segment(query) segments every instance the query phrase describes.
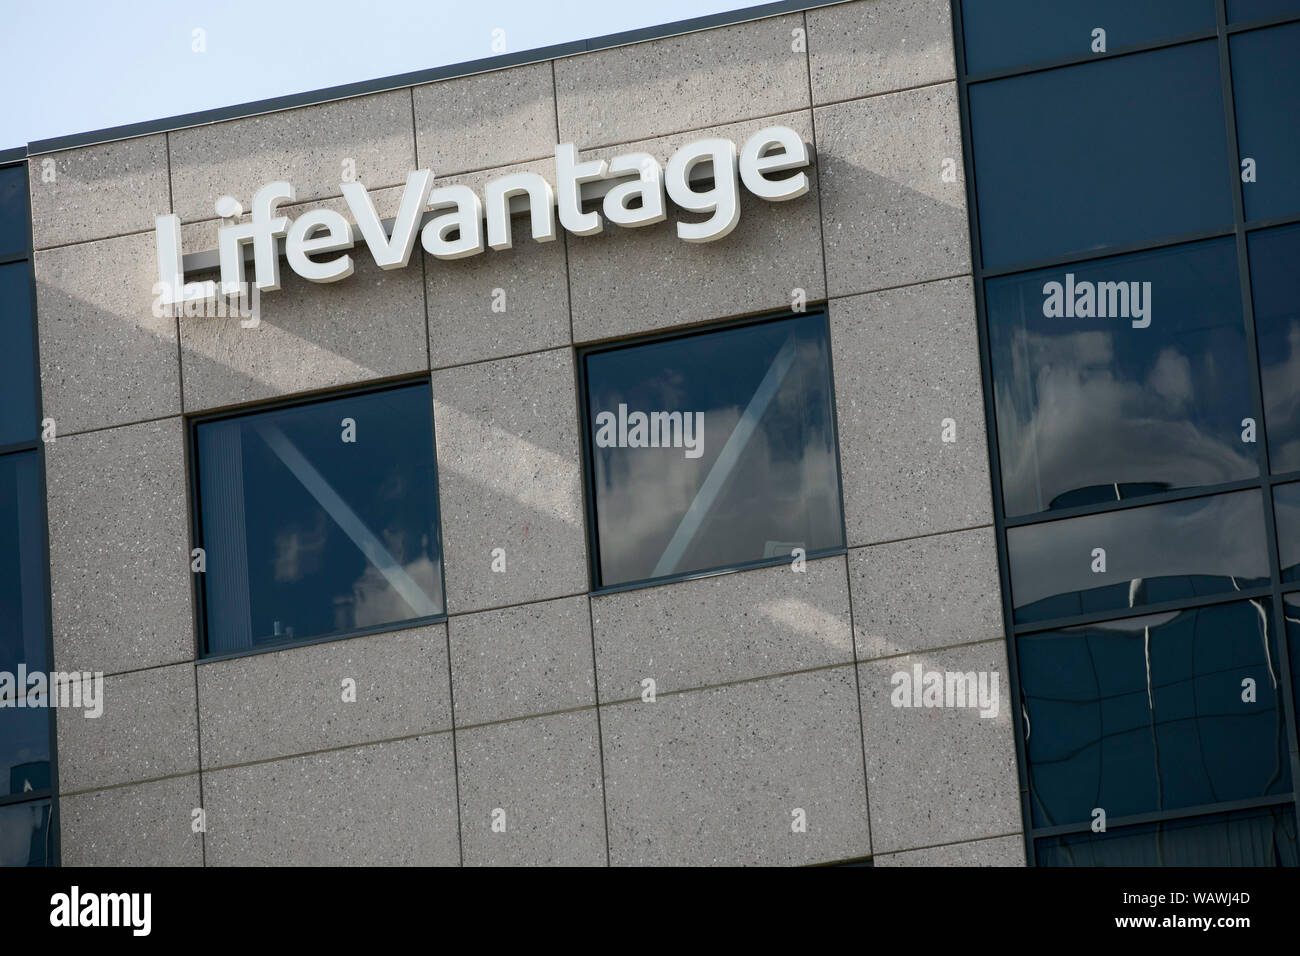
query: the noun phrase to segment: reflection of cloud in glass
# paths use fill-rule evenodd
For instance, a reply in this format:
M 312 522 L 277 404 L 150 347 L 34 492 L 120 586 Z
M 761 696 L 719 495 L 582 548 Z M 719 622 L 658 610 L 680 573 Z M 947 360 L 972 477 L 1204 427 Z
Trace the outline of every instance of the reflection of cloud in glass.
M 369 565 L 353 584 L 352 627 L 363 627 L 408 619 L 418 614 L 392 585 L 390 581 L 373 565 Z M 423 555 L 408 563 L 402 564 L 403 569 L 425 594 L 436 595 L 441 585 L 441 564 Z
M 1128 580 L 1189 575 L 1234 576 L 1245 578 L 1268 578 L 1269 572 L 1260 495 L 1254 490 L 1020 527 L 1008 530 L 1008 540 L 1014 602 L 1017 609 L 1053 595 L 1109 586 Z M 1107 570 L 1103 575 L 1091 572 L 1092 550 L 1096 547 L 1106 548 Z
M 752 432 L 687 548 L 674 565 L 680 570 L 714 567 L 763 558 L 768 540 L 799 541 L 811 550 L 840 544 L 837 462 L 830 431 L 832 419 L 824 386 L 825 346 L 821 338 L 795 339 L 795 359 Z M 709 389 L 704 383 L 664 382 L 662 375 L 651 382 L 639 382 L 639 406 L 704 412 L 704 455 L 698 459 L 684 459 L 680 449 L 594 448 L 602 581 L 612 583 L 650 578 L 756 392 L 727 396 L 724 404 L 700 406 Z M 595 397 L 594 410 L 624 401 L 621 381 Z M 771 369 L 771 356 L 757 367 L 760 374 Z
M 1300 482 L 1276 487 L 1274 491 L 1274 509 L 1276 521 L 1278 547 L 1280 555 L 1280 565 L 1282 570 L 1294 569 L 1300 562 Z
M 314 515 L 314 527 L 309 531 L 299 527 L 280 529 L 275 534 L 274 578 L 276 582 L 294 582 L 309 574 L 315 573 L 321 568 L 324 549 L 328 538 L 328 530 L 324 511 L 317 511 Z
M 1127 374 L 1113 357 L 1113 333 L 1095 332 L 1047 335 L 1018 330 L 1012 335 L 1012 370 L 1000 377 L 996 397 L 1002 456 L 1004 492 L 1009 514 L 1046 510 L 1055 498 L 1070 490 L 1113 484 L 1154 484 L 1177 487 L 1226 482 L 1256 475 L 1254 446 L 1242 443 L 1237 428 L 1211 434 L 1189 416 L 1189 404 L 1214 402 L 1231 390 L 1212 352 L 1189 356 L 1172 347 L 1162 349 L 1145 375 Z M 1237 418 L 1247 417 L 1252 409 L 1244 407 Z
M 704 456 L 692 461 L 684 460 L 680 449 L 597 449 L 598 471 L 601 558 L 607 580 L 625 580 L 648 577 L 652 568 L 740 416 L 741 408 L 734 405 L 704 411 Z M 761 432 L 752 439 L 751 454 L 764 455 L 753 448 L 766 442 Z M 733 480 L 744 476 L 733 473 Z
M 649 576 L 723 444 L 741 415 L 735 405 L 722 410 L 705 412 L 706 455 L 687 463 L 676 449 L 609 449 L 607 477 L 600 486 L 601 560 L 606 581 L 638 580 Z M 766 533 L 754 530 L 755 518 L 771 519 L 770 508 L 777 502 L 772 489 L 784 489 L 799 497 L 810 515 L 833 510 L 821 505 L 838 491 L 834 453 L 827 451 L 826 435 L 817 429 L 775 445 L 767 429 L 760 428 L 752 437 L 741 464 L 731 473 L 715 512 L 705 517 L 705 529 L 684 559 L 683 566 L 707 567 L 725 562 L 763 558 L 761 539 L 754 554 L 726 556 L 727 548 L 734 552 L 737 537 L 747 531 L 753 536 Z M 721 522 L 721 528 L 708 526 L 710 522 Z M 747 509 L 744 503 L 754 503 L 755 510 Z
M 1300 388 L 1296 388 L 1300 380 L 1300 320 L 1287 323 L 1285 338 L 1286 346 L 1285 355 L 1260 354 L 1266 422 L 1269 430 L 1271 463 L 1274 472 L 1300 469 Z
M 1153 391 L 1165 399 L 1168 407 L 1173 408 L 1189 403 L 1193 397 L 1193 387 L 1190 361 L 1186 356 L 1171 348 L 1164 348 L 1159 353 L 1148 377 L 1149 384 Z
M 23 866 L 29 862 L 32 834 L 40 828 L 44 812 L 45 802 L 37 802 L 6 807 L 0 807 L 0 866 Z

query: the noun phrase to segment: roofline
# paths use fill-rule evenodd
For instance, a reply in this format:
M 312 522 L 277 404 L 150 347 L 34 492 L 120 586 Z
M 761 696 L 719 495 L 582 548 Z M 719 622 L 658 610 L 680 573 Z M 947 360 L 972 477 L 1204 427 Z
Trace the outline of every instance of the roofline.
M 847 2 L 849 0 L 774 0 L 774 2 L 633 30 L 421 70 L 278 97 L 87 132 L 48 138 L 10 149 L 0 150 L 0 162 L 9 162 L 41 154 L 287 110 L 506 68 L 643 42 Z

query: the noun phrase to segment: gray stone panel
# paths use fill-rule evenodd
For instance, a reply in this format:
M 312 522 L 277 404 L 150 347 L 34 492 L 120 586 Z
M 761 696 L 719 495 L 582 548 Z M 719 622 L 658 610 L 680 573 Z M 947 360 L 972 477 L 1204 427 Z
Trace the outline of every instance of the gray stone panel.
M 643 678 L 653 678 L 659 693 L 854 661 L 849 620 L 849 597 L 843 556 L 808 562 L 803 574 L 783 565 L 595 597 L 592 601 L 601 700 L 614 701 L 641 697 Z
M 870 854 L 853 670 L 846 667 L 659 697 L 655 703 L 638 702 L 601 707 L 612 864 L 620 865 L 792 865 L 855 858 Z M 794 832 L 795 810 L 804 810 L 807 832 Z
M 173 131 L 170 135 L 172 189 L 176 213 L 186 222 L 216 218 L 214 203 L 222 195 L 232 195 L 248 210 L 255 192 L 272 181 L 287 181 L 296 188 L 295 200 L 302 202 L 340 195 L 345 172 L 355 173 L 355 180 L 373 189 L 403 184 L 415 165 L 411 91 L 403 89 Z
M 203 776 L 207 829 L 206 841 L 208 866 L 455 866 L 459 861 L 453 749 L 451 733 L 435 735 L 207 772 Z
M 581 148 L 611 144 L 808 107 L 809 103 L 806 53 L 794 50 L 794 30 L 803 28 L 802 15 L 794 14 L 639 43 L 556 60 L 555 65 L 560 142 L 574 142 Z
M 156 244 L 151 232 L 36 253 L 35 262 L 43 415 L 55 419 L 58 435 L 180 414 L 180 399 L 175 317 L 155 315 L 153 288 L 157 281 Z
M 955 84 L 948 83 L 818 108 L 815 117 L 820 165 L 823 226 L 829 296 L 834 297 L 953 276 L 971 271 L 960 127 Z M 946 168 L 952 181 L 945 181 Z
M 1008 834 L 1020 830 L 1020 804 L 1012 722 L 1015 712 L 1003 641 L 975 645 L 859 664 L 863 724 L 873 845 L 881 853 Z M 925 673 L 998 674 L 997 715 L 984 718 L 977 707 L 895 706 L 894 699 L 902 700 L 900 673 L 912 684 L 915 664 Z M 991 676 L 985 681 L 991 691 Z
M 557 141 L 554 91 L 551 63 L 543 62 L 441 81 L 413 88 L 419 167 L 432 169 L 436 177 L 552 156 Z
M 170 212 L 166 136 L 152 135 L 31 157 L 29 161 L 33 245 L 36 249 L 153 230 L 155 217 Z
M 433 389 L 448 610 L 458 613 L 577 594 L 587 589 L 584 527 L 572 356 L 559 350 L 433 372 Z M 492 572 L 495 549 L 504 551 L 505 572 Z
M 194 647 L 183 428 L 179 417 L 57 439 L 46 446 L 47 488 L 55 665 L 60 669 L 116 672 L 193 659 Z
M 1003 635 L 1001 596 L 993 528 L 979 528 L 851 550 L 849 560 L 855 634 L 858 658 L 863 660 L 988 639 Z
M 585 342 L 705 322 L 716 318 L 791 308 L 794 289 L 801 289 L 807 302 L 824 297 L 824 275 L 816 192 L 819 173 L 815 163 L 805 170 L 811 181 L 807 195 L 776 203 L 756 197 L 740 185 L 740 220 L 732 233 L 708 243 L 688 243 L 677 236 L 676 222 L 701 220 L 702 216 L 684 212 L 667 200 L 667 221 L 649 227 L 627 228 L 609 225 L 598 235 L 568 238 L 574 341 Z M 583 153 L 583 159 L 646 151 L 664 164 L 676 149 L 699 138 L 720 137 L 733 140 L 739 150 L 750 136 L 768 126 L 786 125 L 812 142 L 810 114 L 805 111 Z
M 556 866 L 604 866 L 606 862 L 605 825 L 596 711 L 592 709 L 491 725 L 458 732 L 457 745 L 465 865 Z
M 67 866 L 201 866 L 203 862 L 202 834 L 195 832 L 194 810 L 201 809 L 198 773 L 154 782 L 62 797 L 59 802 L 59 831 L 62 865 Z
M 201 664 L 198 673 L 203 765 L 209 768 L 450 729 L 451 717 L 446 644 L 446 625 L 438 624 Z M 345 700 L 345 678 L 354 681 L 355 689 L 354 700 Z
M 198 765 L 194 672 L 191 663 L 105 676 L 102 682 L 103 708 L 100 717 L 87 717 L 84 710 L 60 708 L 57 715 L 57 738 L 60 793 L 67 793 L 196 772 Z
M 429 350 L 433 367 L 443 367 L 567 346 L 570 342 L 569 293 L 565 242 L 580 243 L 584 238 L 571 236 L 542 244 L 528 238 L 527 218 L 513 220 L 519 237 L 511 250 L 490 251 L 459 260 L 438 260 L 425 255 Z
M 1022 867 L 1026 865 L 1025 844 L 1023 836 L 1015 835 L 940 846 L 904 852 L 877 855 L 874 859 L 875 866 L 919 866 L 923 867 L 946 866 L 971 867 Z
M 956 79 L 950 0 L 861 0 L 807 11 L 809 60 L 814 104 L 858 98 Z
M 830 313 L 846 528 L 850 547 L 990 524 L 993 519 L 973 291 L 968 277 L 830 302 Z M 943 442 L 944 420 L 951 418 L 955 425 L 955 442 Z
M 488 722 L 593 705 L 595 700 L 590 618 L 587 597 L 580 596 L 452 617 L 449 622 L 457 726 Z

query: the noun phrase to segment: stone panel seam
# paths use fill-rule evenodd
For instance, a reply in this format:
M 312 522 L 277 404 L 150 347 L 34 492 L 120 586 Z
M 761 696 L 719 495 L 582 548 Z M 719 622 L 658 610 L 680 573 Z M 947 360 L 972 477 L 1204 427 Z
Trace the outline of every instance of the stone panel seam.
M 66 438 L 81 435 L 86 435 L 123 428 L 172 420 L 181 420 L 185 417 L 183 413 L 174 414 L 119 423 L 80 430 L 71 430 L 59 432 Z
M 883 539 L 860 544 L 849 544 L 847 551 L 852 552 L 892 544 L 910 542 L 953 534 L 958 534 L 981 529 L 994 529 L 993 523 L 982 524 L 931 532 L 899 538 Z
M 979 640 L 920 648 L 898 653 L 862 659 L 859 664 L 870 664 L 942 651 L 959 650 L 995 643 L 1005 648 L 1006 638 L 1003 634 L 995 637 L 981 638 Z
M 973 278 L 973 274 L 969 270 L 955 274 L 923 279 L 895 285 L 881 287 L 859 292 L 846 292 L 827 297 L 826 301 L 830 303 L 882 293 L 928 285 L 940 282 L 945 282 L 963 278 Z
M 813 104 L 813 110 L 826 108 L 888 96 L 956 83 L 955 75 L 946 79 L 892 89 L 879 91 L 861 96 L 850 97 Z
M 1021 829 L 1006 833 L 994 834 L 943 843 L 889 850 L 873 855 L 878 856 L 894 855 L 925 850 L 965 845 L 973 843 L 983 842 L 1011 837 L 1019 837 L 1023 839 L 1025 835 Z
M 92 243 L 110 241 L 127 237 L 154 234 L 154 228 L 149 228 L 117 233 L 80 240 L 46 246 L 33 247 L 33 254 L 55 251 L 68 248 L 87 245 Z M 220 221 L 215 219 L 211 221 Z
M 417 739 L 454 733 L 451 727 L 439 730 L 427 730 L 399 736 L 351 743 L 240 762 L 202 767 L 202 773 L 215 773 L 320 755 L 333 754 L 375 746 L 412 741 Z
M 597 737 L 602 793 L 602 803 L 605 831 L 606 866 L 612 866 L 608 805 L 607 800 L 607 778 L 603 750 L 603 729 L 601 720 L 600 707 L 595 706 L 597 726 Z M 588 596 L 589 629 L 591 634 L 593 684 L 593 692 L 596 700 L 599 701 L 599 691 L 594 624 L 594 613 L 591 606 L 591 600 Z
M 198 769 L 159 776 L 100 785 L 73 790 L 61 790 L 58 795 L 60 799 L 116 790 L 202 775 L 203 769 Z
M 854 663 L 847 660 L 843 662 L 742 678 L 710 684 L 660 691 L 656 691 L 656 699 L 679 695 L 775 680 L 793 676 L 799 676 L 838 669 L 855 667 Z M 600 702 L 599 706 L 608 707 L 642 703 L 642 698 L 638 697 L 624 698 Z
M 465 863 L 463 839 L 463 825 L 461 807 L 457 737 L 457 727 L 454 703 L 454 673 L 452 663 L 450 642 L 450 629 L 444 626 L 444 648 L 446 656 L 448 678 L 449 710 L 451 725 L 450 731 L 452 739 L 454 794 L 456 812 L 459 866 L 464 867 Z

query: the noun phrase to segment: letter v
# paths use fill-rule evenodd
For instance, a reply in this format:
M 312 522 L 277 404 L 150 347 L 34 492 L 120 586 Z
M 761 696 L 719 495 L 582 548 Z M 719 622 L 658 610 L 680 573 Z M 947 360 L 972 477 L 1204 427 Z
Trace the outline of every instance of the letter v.
M 432 186 L 433 176 L 431 170 L 416 170 L 408 178 L 399 210 L 393 225 L 392 237 L 387 236 L 372 200 L 365 187 L 359 183 L 343 183 L 341 188 L 358 226 L 377 265 L 386 270 L 405 267 L 408 263 L 414 248 L 419 226 Z

